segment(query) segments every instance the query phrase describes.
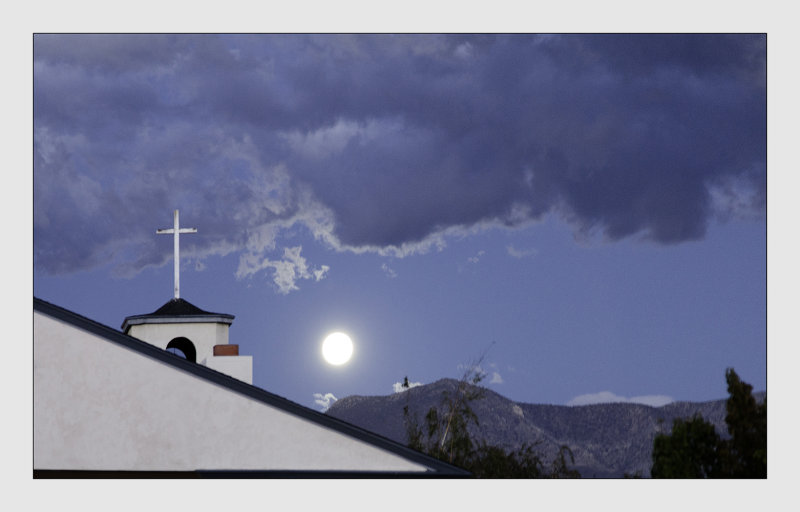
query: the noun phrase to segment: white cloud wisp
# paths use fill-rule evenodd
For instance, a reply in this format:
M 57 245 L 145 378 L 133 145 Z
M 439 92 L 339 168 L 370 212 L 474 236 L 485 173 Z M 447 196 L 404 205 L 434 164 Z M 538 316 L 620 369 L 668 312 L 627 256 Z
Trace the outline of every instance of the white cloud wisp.
M 315 269 L 310 269 L 305 258 L 300 255 L 302 245 L 284 249 L 283 259 L 274 261 L 266 258 L 260 261 L 256 254 L 252 253 L 242 256 L 236 276 L 240 278 L 250 275 L 264 269 L 270 268 L 274 269 L 273 281 L 279 293 L 286 294 L 299 289 L 296 281 L 311 279 L 315 281 L 319 281 L 325 278 L 330 267 L 324 264 Z
M 332 393 L 327 393 L 323 395 L 322 393 L 314 393 L 314 400 L 316 404 L 320 407 L 321 412 L 326 412 L 329 408 L 334 403 L 338 400 Z
M 656 407 L 660 407 L 669 404 L 675 400 L 671 397 L 663 395 L 646 395 L 627 398 L 627 397 L 617 395 L 609 391 L 602 391 L 602 392 L 580 395 L 567 402 L 566 406 L 577 406 L 608 403 L 634 403 Z
M 398 393 L 403 392 L 414 387 L 420 386 L 423 384 L 420 382 L 409 382 L 407 388 L 405 388 L 401 382 L 397 382 L 393 384 L 393 391 L 394 393 Z

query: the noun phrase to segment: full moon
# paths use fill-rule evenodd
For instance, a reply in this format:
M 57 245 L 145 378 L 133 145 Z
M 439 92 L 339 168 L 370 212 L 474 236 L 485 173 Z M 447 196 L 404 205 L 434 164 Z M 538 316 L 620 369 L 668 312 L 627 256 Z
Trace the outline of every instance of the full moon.
M 351 339 L 346 333 L 336 332 L 327 336 L 324 340 L 322 346 L 322 352 L 323 356 L 328 363 L 334 365 L 341 365 L 347 362 L 351 358 L 353 351 L 353 344 Z

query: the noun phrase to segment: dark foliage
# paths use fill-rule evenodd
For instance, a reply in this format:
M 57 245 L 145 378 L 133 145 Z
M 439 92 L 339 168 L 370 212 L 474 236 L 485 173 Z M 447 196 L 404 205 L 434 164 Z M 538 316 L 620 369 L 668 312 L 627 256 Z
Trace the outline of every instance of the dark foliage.
M 723 445 L 724 476 L 739 478 L 766 478 L 767 470 L 767 405 L 766 398 L 759 405 L 752 395 L 752 386 L 740 380 L 737 374 L 731 368 L 726 371 L 729 396 L 726 406 L 726 421 L 731 438 Z
M 698 415 L 687 421 L 682 419 L 675 419 L 671 435 L 660 434 L 654 439 L 653 457 L 654 463 L 650 473 L 653 478 L 704 478 L 716 476 L 719 466 L 718 448 L 720 444 L 720 438 L 713 425 L 705 421 L 702 417 Z
M 478 418 L 470 405 L 472 401 L 482 398 L 484 389 L 477 386 L 483 377 L 475 364 L 462 378 L 454 393 L 445 392 L 439 405 L 430 408 L 424 417 L 424 425 L 420 426 L 418 419 L 410 416 L 408 404 L 403 409 L 409 447 L 415 449 L 468 470 L 477 478 L 580 478 L 580 472 L 568 468 L 567 457 L 570 464 L 574 463 L 573 454 L 567 446 L 562 446 L 548 469 L 533 445 L 525 444 L 516 450 L 488 444 L 485 440 L 475 443 L 469 431 L 469 423 L 478 424 Z M 402 387 L 408 388 L 407 376 Z
M 727 369 L 726 375 L 729 397 L 726 404 L 726 422 L 730 439 L 722 439 L 711 424 L 698 415 L 689 420 L 675 419 L 671 434 L 660 434 L 654 439 L 652 478 L 767 478 L 766 459 L 767 455 L 766 438 L 767 433 L 766 398 L 759 404 L 752 395 L 752 386 L 740 380 L 734 369 Z

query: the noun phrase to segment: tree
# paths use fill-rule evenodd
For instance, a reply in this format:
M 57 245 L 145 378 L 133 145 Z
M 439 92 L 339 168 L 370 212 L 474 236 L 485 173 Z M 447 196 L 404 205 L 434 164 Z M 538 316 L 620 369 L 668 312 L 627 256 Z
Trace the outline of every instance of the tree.
M 701 416 L 697 415 L 690 420 L 676 419 L 673 425 L 672 433 L 668 435 L 660 434 L 654 439 L 653 457 L 654 463 L 651 470 L 651 477 L 656 478 L 706 478 L 715 476 L 719 471 L 719 459 L 718 454 L 720 439 L 713 425 L 704 420 Z
M 408 405 L 404 406 L 404 414 L 409 443 L 412 448 L 425 452 L 447 462 L 464 467 L 476 449 L 468 430 L 470 421 L 478 425 L 478 418 L 470 406 L 471 402 L 483 396 L 483 390 L 476 385 L 483 379 L 483 375 L 474 364 L 465 373 L 459 381 L 454 394 L 445 391 L 440 406 L 430 408 L 425 416 L 425 431 L 419 426 L 417 420 L 409 418 Z M 403 383 L 404 388 L 408 387 L 406 376 Z
M 726 403 L 726 423 L 729 435 L 729 439 L 722 439 L 711 424 L 698 415 L 690 420 L 675 419 L 671 433 L 657 435 L 654 442 L 651 476 L 655 478 L 766 478 L 767 436 L 766 399 L 759 405 L 752 395 L 752 386 L 740 380 L 734 370 L 729 368 L 726 373 L 729 397 Z
M 418 418 L 410 416 L 408 402 L 403 409 L 409 447 L 468 470 L 477 478 L 580 478 L 579 472 L 568 468 L 566 458 L 574 463 L 573 454 L 567 446 L 562 446 L 548 473 L 541 458 L 534 450 L 534 446 L 527 444 L 515 450 L 507 450 L 501 447 L 487 444 L 485 440 L 478 442 L 474 441 L 469 431 L 470 423 L 479 424 L 478 418 L 470 406 L 472 402 L 483 397 L 483 390 L 478 385 L 484 377 L 478 366 L 482 359 L 470 366 L 459 381 L 455 393 L 445 392 L 439 405 L 430 408 L 425 416 L 424 426 L 420 426 Z M 407 376 L 403 382 L 403 388 L 409 388 Z
M 501 447 L 489 445 L 482 441 L 472 457 L 465 461 L 464 467 L 470 471 L 476 478 L 542 478 L 544 466 L 542 461 L 531 445 L 523 445 L 520 449 L 507 451 Z
M 731 368 L 725 372 L 730 397 L 725 405 L 727 414 L 725 419 L 731 438 L 725 443 L 723 457 L 727 476 L 738 478 L 766 478 L 767 467 L 767 430 L 766 399 L 759 405 L 752 395 L 752 386 L 740 380 L 737 374 Z

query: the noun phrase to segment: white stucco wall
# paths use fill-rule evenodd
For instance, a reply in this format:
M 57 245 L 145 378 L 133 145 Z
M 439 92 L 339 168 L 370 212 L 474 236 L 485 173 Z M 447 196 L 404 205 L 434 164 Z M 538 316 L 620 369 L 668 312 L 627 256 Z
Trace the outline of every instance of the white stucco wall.
M 192 470 L 199 469 L 425 471 L 425 467 L 400 456 L 229 390 L 38 312 L 34 316 L 34 469 L 151 470 Z
M 213 345 L 228 344 L 229 340 L 228 335 L 229 325 L 216 323 L 200 323 L 188 322 L 186 323 L 151 323 L 134 325 L 128 330 L 128 334 L 164 349 L 171 340 L 178 337 L 184 337 L 190 340 L 194 344 L 197 355 L 196 361 L 200 361 L 213 356 Z
M 206 366 L 222 373 L 224 373 L 249 384 L 252 384 L 252 356 L 213 356 L 200 363 Z
M 178 323 L 149 323 L 132 325 L 128 330 L 128 334 L 163 349 L 175 338 L 182 337 L 189 339 L 195 347 L 196 353 L 196 362 L 209 367 L 243 381 L 252 384 L 252 356 L 213 356 L 213 349 L 214 345 L 224 345 L 229 343 L 229 325 L 224 323 L 204 322 L 182 322 Z

